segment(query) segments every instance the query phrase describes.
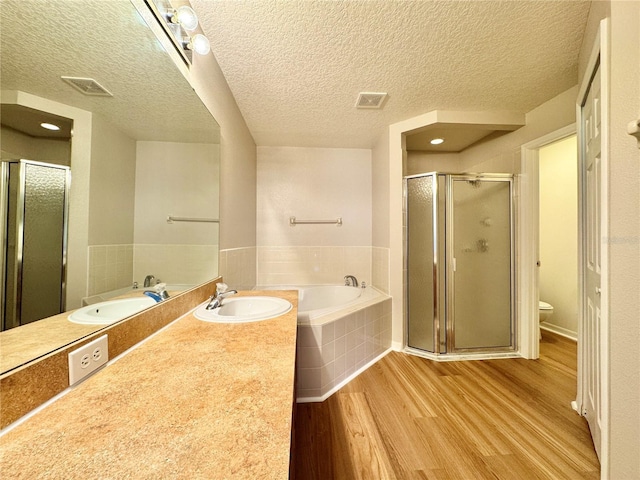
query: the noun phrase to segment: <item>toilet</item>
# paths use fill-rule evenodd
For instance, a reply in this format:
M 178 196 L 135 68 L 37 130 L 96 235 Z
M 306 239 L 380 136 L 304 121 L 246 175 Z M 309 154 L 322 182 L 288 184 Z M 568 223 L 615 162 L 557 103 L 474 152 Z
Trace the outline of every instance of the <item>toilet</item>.
M 554 310 L 552 305 L 543 301 L 539 301 L 539 323 L 541 324 L 550 318 Z M 542 336 L 540 331 L 539 337 L 541 340 Z

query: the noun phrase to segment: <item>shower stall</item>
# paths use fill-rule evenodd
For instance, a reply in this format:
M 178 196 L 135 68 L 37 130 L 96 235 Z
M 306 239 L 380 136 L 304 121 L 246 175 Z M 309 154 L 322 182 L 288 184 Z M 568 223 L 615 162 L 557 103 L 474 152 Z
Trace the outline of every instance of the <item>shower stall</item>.
M 407 351 L 428 356 L 477 353 L 513 353 L 515 348 L 514 293 L 514 261 L 513 176 L 504 174 L 450 174 L 434 172 L 404 177 L 405 275 L 405 340 Z
M 0 330 L 6 330 L 63 312 L 65 308 L 67 229 L 70 176 L 70 167 L 27 160 L 13 160 L 0 162 L 0 230 L 2 234 L 2 248 L 0 253 L 2 289 L 0 293 L 2 302 L 0 310 Z

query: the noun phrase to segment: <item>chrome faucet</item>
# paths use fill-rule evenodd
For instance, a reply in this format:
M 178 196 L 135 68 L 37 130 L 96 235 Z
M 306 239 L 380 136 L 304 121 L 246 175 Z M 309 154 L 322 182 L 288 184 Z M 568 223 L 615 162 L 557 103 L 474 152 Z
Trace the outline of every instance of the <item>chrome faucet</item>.
M 209 302 L 205 308 L 207 310 L 211 310 L 222 306 L 223 299 L 230 295 L 237 294 L 237 290 L 229 290 L 224 292 L 216 293 L 210 297 Z
M 345 286 L 349 286 L 358 287 L 358 281 L 356 277 L 352 275 L 346 275 L 344 278 L 345 282 Z
M 151 282 L 155 279 L 154 275 L 147 275 L 144 280 L 144 285 L 143 283 L 144 288 L 146 288 L 152 286 Z

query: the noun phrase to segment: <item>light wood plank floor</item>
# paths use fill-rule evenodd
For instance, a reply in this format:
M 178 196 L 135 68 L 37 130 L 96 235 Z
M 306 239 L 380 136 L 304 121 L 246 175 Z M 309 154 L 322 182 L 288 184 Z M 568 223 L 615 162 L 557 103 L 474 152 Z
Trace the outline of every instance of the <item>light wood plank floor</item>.
M 540 360 L 512 359 L 439 363 L 413 356 L 392 352 L 323 403 L 298 405 L 295 421 L 295 480 L 374 479 L 502 479 L 506 480 L 545 479 L 600 479 L 599 465 L 590 437 L 586 421 L 570 408 L 576 392 L 576 344 L 562 337 L 544 332 Z

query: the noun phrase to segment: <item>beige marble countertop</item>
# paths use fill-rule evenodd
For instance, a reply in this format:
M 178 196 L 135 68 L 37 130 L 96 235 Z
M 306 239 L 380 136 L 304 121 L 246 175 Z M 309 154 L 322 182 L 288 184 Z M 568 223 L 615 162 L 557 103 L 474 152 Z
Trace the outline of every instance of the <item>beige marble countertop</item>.
M 68 316 L 77 309 L 73 309 L 38 321 L 0 332 L 0 374 L 7 372 L 55 350 L 94 333 L 110 325 L 110 324 L 95 325 L 77 324 L 68 320 Z M 142 296 L 146 289 L 141 288 L 113 298 L 115 299 Z M 169 291 L 170 296 L 184 292 L 178 291 Z
M 68 393 L 1 437 L 0 471 L 3 478 L 137 478 L 226 479 L 230 478 L 273 479 L 288 478 L 293 405 L 296 339 L 296 308 L 290 312 L 271 320 L 240 324 L 218 324 L 199 321 L 189 313 L 118 360 L 71 389 Z M 272 295 L 286 298 L 297 307 L 297 293 L 293 291 L 250 291 L 239 295 Z

